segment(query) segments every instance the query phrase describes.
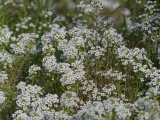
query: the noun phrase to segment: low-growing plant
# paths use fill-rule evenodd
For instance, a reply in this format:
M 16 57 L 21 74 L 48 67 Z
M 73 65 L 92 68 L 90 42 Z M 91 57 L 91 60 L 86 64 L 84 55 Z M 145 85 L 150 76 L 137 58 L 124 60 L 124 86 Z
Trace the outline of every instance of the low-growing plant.
M 137 0 L 133 2 L 134 7 L 138 7 L 141 13 L 139 13 L 132 9 L 132 6 L 127 8 L 128 1 L 93 0 L 89 1 L 85 0 L 81 1 L 77 0 L 60 1 L 38 0 L 29 1 L 23 0 L 2 0 L 0 3 L 0 15 L 2 18 L 0 21 L 0 119 L 5 120 L 159 120 L 160 116 L 160 72 L 159 68 L 160 50 L 160 13 L 156 1 Z M 119 20 L 117 16 L 122 16 Z M 105 15 L 106 11 L 110 14 Z M 134 18 L 129 19 L 130 16 Z

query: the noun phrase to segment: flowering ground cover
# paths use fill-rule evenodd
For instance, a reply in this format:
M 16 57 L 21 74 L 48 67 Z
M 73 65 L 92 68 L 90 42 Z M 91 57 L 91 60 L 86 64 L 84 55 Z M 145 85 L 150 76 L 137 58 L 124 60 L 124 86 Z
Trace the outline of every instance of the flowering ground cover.
M 144 0 L 136 0 L 134 1 L 126 0 L 66 0 L 62 1 L 42 0 L 0 0 L 0 91 L 0 120 L 160 120 L 160 12 L 158 1 Z

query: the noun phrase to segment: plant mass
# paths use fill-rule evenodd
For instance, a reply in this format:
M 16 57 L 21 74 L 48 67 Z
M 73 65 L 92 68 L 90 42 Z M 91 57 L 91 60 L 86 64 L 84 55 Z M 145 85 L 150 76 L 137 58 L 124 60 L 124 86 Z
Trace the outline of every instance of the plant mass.
M 160 118 L 160 28 L 160 11 L 158 7 L 158 1 L 144 0 L 138 0 L 130 2 L 127 0 L 68 0 L 61 1 L 39 0 L 0 0 L 0 91 L 0 120 L 159 120 Z

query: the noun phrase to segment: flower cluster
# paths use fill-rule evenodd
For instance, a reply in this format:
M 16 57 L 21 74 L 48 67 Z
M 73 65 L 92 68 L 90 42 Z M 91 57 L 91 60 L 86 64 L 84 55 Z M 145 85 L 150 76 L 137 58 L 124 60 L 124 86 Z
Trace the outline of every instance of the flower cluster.
M 0 45 L 4 45 L 2 44 L 8 45 L 6 44 L 10 41 L 11 35 L 14 33 L 12 32 L 11 32 L 7 26 L 4 26 L 4 28 L 0 27 Z
M 7 75 L 6 71 L 1 71 L 0 74 L 0 82 L 2 83 L 6 81 L 7 79 L 8 81 L 8 73 Z
M 36 65 L 33 65 L 29 67 L 29 71 L 28 71 L 30 76 L 31 75 L 38 73 L 36 72 L 42 69 L 40 67 Z
M 38 35 L 33 33 L 30 34 L 28 33 L 24 34 L 22 34 L 18 36 L 17 41 L 16 39 L 17 42 L 10 45 L 10 46 L 15 54 L 26 54 L 28 52 L 33 53 L 38 51 L 36 51 L 36 47 L 35 42 L 37 37 L 38 39 Z
M 5 100 L 4 92 L 2 91 L 0 91 L 0 104 L 2 104 Z
M 147 1 L 145 5 L 144 6 L 145 10 L 145 14 L 140 15 L 139 17 L 140 23 L 138 23 L 131 25 L 128 26 L 128 30 L 129 30 L 128 34 L 135 33 L 134 30 L 135 32 L 138 28 L 139 29 L 144 32 L 140 33 L 142 37 L 141 38 L 140 40 L 145 41 L 146 41 L 149 37 L 151 41 L 155 43 L 156 42 L 158 37 L 156 33 L 159 29 L 159 27 L 158 27 L 160 24 L 160 17 L 158 13 L 159 11 L 159 9 L 157 9 L 156 1 L 149 1 L 151 0 Z M 136 33 L 136 35 L 137 37 L 139 33 Z
M 17 97 L 16 103 L 19 108 L 19 110 L 15 111 L 15 112 L 12 116 L 14 120 L 23 119 L 30 119 L 28 120 L 35 119 L 41 120 L 45 119 L 52 120 L 55 116 L 54 117 L 55 112 L 53 108 L 52 110 L 53 107 L 57 107 L 57 103 L 59 102 L 58 97 L 55 93 L 55 95 L 51 94 L 47 94 L 45 98 L 41 97 L 43 95 L 42 90 L 42 88 L 38 86 L 34 85 L 35 86 L 30 85 L 26 85 L 26 83 L 22 82 L 21 82 L 16 86 L 17 88 L 17 89 L 21 91 L 21 95 L 20 93 Z
M 8 64 L 8 66 L 12 66 L 13 60 L 14 62 L 14 57 L 12 55 L 6 51 L 1 51 L 0 54 L 0 62 L 3 63 L 4 69 Z
M 76 94 L 76 93 L 68 91 L 66 91 L 66 92 L 62 94 L 60 101 L 61 105 L 69 108 L 77 107 L 78 106 L 78 102 L 80 101 Z
M 48 16 L 52 16 L 52 12 L 50 11 L 46 12 L 48 11 L 42 11 L 41 17 L 42 16 L 44 16 L 46 19 Z

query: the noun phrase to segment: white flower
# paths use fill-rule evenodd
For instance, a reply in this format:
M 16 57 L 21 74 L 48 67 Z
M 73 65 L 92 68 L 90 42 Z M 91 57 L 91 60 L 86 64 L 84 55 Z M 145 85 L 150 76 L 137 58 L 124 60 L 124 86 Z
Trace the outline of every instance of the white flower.
M 38 35 L 33 33 L 22 33 L 24 34 L 20 34 L 17 39 L 18 39 L 17 42 L 18 43 L 12 44 L 10 46 L 15 53 L 16 54 L 26 54 L 24 53 L 31 52 L 33 55 L 35 52 L 34 48 L 35 50 L 36 38 L 38 38 Z
M 61 105 L 67 107 L 71 108 L 76 107 L 78 106 L 78 102 L 80 101 L 76 93 L 75 92 L 67 91 L 61 95 L 60 101 Z
M 53 54 L 52 56 L 47 56 L 43 58 L 43 66 L 48 70 L 50 71 L 48 72 L 53 72 L 51 71 L 56 70 L 57 66 L 56 58 Z
M 47 104 L 49 106 L 53 106 L 54 103 L 58 103 L 59 102 L 58 97 L 55 93 L 55 95 L 51 94 L 47 94 L 45 98 L 43 98 L 44 105 L 45 104 Z
M 6 26 L 3 27 L 5 28 L 1 28 L 0 26 L 0 46 L 2 44 L 6 44 L 7 45 L 10 40 L 11 36 L 13 32 L 9 31 L 9 28 Z
M 36 72 L 42 69 L 40 67 L 36 65 L 33 65 L 29 67 L 29 71 L 28 71 L 30 76 L 31 75 L 38 73 Z
M 122 102 L 120 102 L 115 108 L 116 113 L 117 117 L 124 120 L 131 116 L 131 112 L 130 111 L 131 105 L 130 104 L 126 104 Z
M 1 71 L 0 74 L 0 82 L 2 82 L 2 83 L 6 81 L 4 80 L 8 80 L 8 75 L 5 71 Z
M 0 91 L 0 104 L 2 104 L 5 100 L 6 99 L 4 95 L 4 92 L 2 91 Z

